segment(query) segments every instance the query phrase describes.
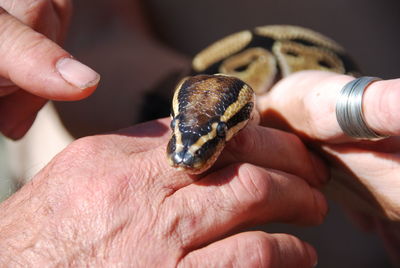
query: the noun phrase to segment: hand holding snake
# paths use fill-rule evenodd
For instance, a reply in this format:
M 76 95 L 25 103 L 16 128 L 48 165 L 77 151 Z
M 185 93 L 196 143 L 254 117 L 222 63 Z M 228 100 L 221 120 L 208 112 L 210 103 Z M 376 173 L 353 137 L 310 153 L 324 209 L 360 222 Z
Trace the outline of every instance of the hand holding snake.
M 351 61 L 342 47 L 323 35 L 302 27 L 282 25 L 257 27 L 251 31 L 243 31 L 224 38 L 211 45 L 195 56 L 192 63 L 193 72 L 203 74 L 184 79 L 177 85 L 172 102 L 172 118 L 171 127 L 173 134 L 167 149 L 168 160 L 172 166 L 185 170 L 190 173 L 201 173 L 208 169 L 215 161 L 226 143 L 243 128 L 256 113 L 255 109 L 255 94 L 260 95 L 264 94 L 281 78 L 302 70 L 322 70 L 340 73 L 351 73 L 356 72 L 355 66 Z
M 313 225 L 321 223 L 327 211 L 326 200 L 315 186 L 328 180 L 321 161 L 315 160 L 296 136 L 282 131 L 256 126 L 248 127 L 237 136 L 239 144 L 225 150 L 220 159 L 225 167 L 198 178 L 170 168 L 165 160 L 165 146 L 170 135 L 168 129 L 168 118 L 145 123 L 115 133 L 82 138 L 72 143 L 29 182 L 10 198 L 0 204 L 1 217 L 0 222 L 0 263 L 4 266 L 71 266 L 99 266 L 113 267 L 121 265 L 140 267 L 225 267 L 233 265 L 240 267 L 313 267 L 318 259 L 312 246 L 291 235 L 285 234 L 273 234 L 257 231 L 242 231 L 245 228 L 267 222 L 285 222 L 291 224 Z M 268 141 L 248 147 L 249 136 L 259 143 L 265 137 L 269 137 Z M 271 150 L 271 157 L 261 157 L 263 152 Z M 296 162 L 286 161 L 290 156 L 301 160 Z M 246 164 L 236 162 L 247 160 Z
M 267 96 L 259 98 L 259 106 L 262 113 L 263 125 L 267 125 L 293 131 L 308 141 L 314 148 L 318 149 L 335 168 L 335 176 L 328 187 L 328 191 L 342 202 L 345 207 L 352 209 L 357 213 L 357 218 L 363 226 L 377 230 L 384 239 L 388 248 L 396 262 L 400 263 L 398 252 L 400 245 L 400 138 L 400 114 L 398 110 L 398 101 L 400 97 L 400 79 L 373 82 L 365 91 L 363 103 L 365 119 L 368 125 L 376 132 L 391 137 L 376 141 L 356 140 L 345 135 L 339 126 L 334 112 L 338 93 L 345 84 L 353 79 L 352 77 L 330 73 L 310 71 L 299 73 L 285 79 L 274 87 Z
M 338 123 L 335 112 L 336 99 L 341 88 L 354 78 L 348 75 L 337 75 L 341 73 L 353 74 L 357 73 L 355 65 L 340 46 L 333 41 L 313 31 L 295 26 L 265 26 L 256 28 L 252 31 L 245 31 L 233 34 L 213 44 L 198 54 L 193 61 L 193 70 L 207 74 L 185 78 L 177 85 L 172 104 L 172 137 L 167 148 L 167 154 L 170 164 L 189 173 L 202 173 L 214 163 L 226 143 L 248 123 L 256 105 L 261 114 L 261 121 L 264 126 L 270 125 L 272 114 L 278 114 L 295 133 L 308 139 L 326 143 L 323 148 L 340 158 L 347 154 L 339 154 L 337 146 L 346 143 L 345 147 L 359 153 L 351 154 L 357 161 L 357 165 L 353 166 L 352 159 L 339 159 L 351 167 L 352 171 L 371 180 L 376 176 L 376 167 L 380 170 L 387 168 L 384 177 L 398 169 L 391 162 L 396 159 L 396 154 L 389 154 L 387 159 L 379 154 L 371 159 L 370 148 L 390 150 L 388 153 L 398 152 L 397 138 L 393 137 L 377 142 L 359 142 L 345 135 Z M 368 125 L 376 134 L 396 136 L 400 134 L 400 125 L 393 123 L 398 121 L 397 105 L 399 80 L 373 82 L 364 95 L 365 102 L 362 109 Z M 385 203 L 383 214 L 390 218 L 400 219 L 399 213 L 396 209 L 400 201 L 397 193 L 382 193 L 380 189 L 371 189 L 379 203 Z M 395 176 L 391 175 L 389 185 L 397 185 Z M 311 71 L 298 72 L 304 70 L 321 70 L 326 72 Z M 255 101 L 253 90 L 259 95 Z M 362 146 L 364 154 L 359 151 Z M 286 77 L 274 85 L 282 77 Z M 371 166 L 371 162 L 379 161 Z
M 190 173 L 201 173 L 208 169 L 217 158 L 225 144 L 246 125 L 251 116 L 253 105 L 261 112 L 261 125 L 277 127 L 292 131 L 323 152 L 334 165 L 340 167 L 353 177 L 333 181 L 333 192 L 346 197 L 345 204 L 350 204 L 360 213 L 373 214 L 379 218 L 382 226 L 400 222 L 399 176 L 400 172 L 399 150 L 400 120 L 398 105 L 400 80 L 377 81 L 366 87 L 361 108 L 366 125 L 374 133 L 385 136 L 394 136 L 378 141 L 361 141 L 347 136 L 339 125 L 335 112 L 335 107 L 340 90 L 350 81 L 354 79 L 351 75 L 357 74 L 357 69 L 339 45 L 323 36 L 303 28 L 291 26 L 265 26 L 231 35 L 215 43 L 198 54 L 193 61 L 193 69 L 197 72 L 204 72 L 211 76 L 195 76 L 182 81 L 176 89 L 173 101 L 172 118 L 173 135 L 167 149 L 168 157 L 171 165 Z M 391 237 L 388 242 L 390 248 L 399 248 L 400 236 L 397 228 L 379 228 L 385 237 Z M 257 94 L 267 91 L 272 87 L 271 91 L 254 101 L 254 97 L 250 92 L 252 87 Z M 289 75 L 302 70 L 321 70 L 330 72 L 310 71 Z M 286 78 L 276 83 L 282 76 Z

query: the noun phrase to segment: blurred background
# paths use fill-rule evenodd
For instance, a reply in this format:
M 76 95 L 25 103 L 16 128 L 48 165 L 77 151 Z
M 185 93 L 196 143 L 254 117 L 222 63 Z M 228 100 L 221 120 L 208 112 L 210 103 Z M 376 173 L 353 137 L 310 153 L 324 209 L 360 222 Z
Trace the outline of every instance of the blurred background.
M 34 126 L 22 141 L 12 142 L 0 136 L 0 200 L 5 198 L 32 176 L 49 161 L 51 157 L 75 138 L 118 129 L 149 119 L 168 115 L 169 99 L 176 80 L 188 67 L 191 57 L 204 47 L 227 34 L 261 25 L 278 24 L 291 24 L 307 27 L 327 35 L 341 44 L 358 64 L 363 74 L 377 76 L 386 79 L 400 77 L 400 34 L 400 2 L 396 0 L 368 1 L 356 0 L 349 1 L 345 0 L 326 1 L 314 0 L 293 1 L 287 0 L 255 0 L 251 1 L 229 0 L 212 1 L 162 0 L 81 0 L 74 2 L 74 14 L 65 47 L 71 54 L 100 73 L 102 77 L 100 87 L 92 96 L 83 101 L 67 103 L 58 102 L 48 106 L 40 113 Z M 271 232 L 286 232 L 294 234 L 311 243 L 319 250 L 319 267 L 390 267 L 387 255 L 381 242 L 375 234 L 362 231 L 354 225 L 338 205 L 331 201 L 329 214 L 325 223 L 321 226 L 309 228 L 274 225 L 259 227 Z

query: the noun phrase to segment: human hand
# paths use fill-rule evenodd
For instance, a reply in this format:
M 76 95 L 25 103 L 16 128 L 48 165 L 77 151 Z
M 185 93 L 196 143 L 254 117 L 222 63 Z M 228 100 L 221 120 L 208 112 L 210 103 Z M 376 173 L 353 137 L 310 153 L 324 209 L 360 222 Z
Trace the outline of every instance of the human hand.
M 354 78 L 348 76 L 316 71 L 309 71 L 296 74 L 285 79 L 276 85 L 268 95 L 259 99 L 259 106 L 261 110 L 263 125 L 273 125 L 287 130 L 289 129 L 308 140 L 318 144 L 331 160 L 336 159 L 335 163 L 351 172 L 358 181 L 354 179 L 348 187 L 354 187 L 360 182 L 373 196 L 365 195 L 361 196 L 366 202 L 376 206 L 375 209 L 380 210 L 381 215 L 390 219 L 400 220 L 400 194 L 396 189 L 400 189 L 400 181 L 398 180 L 400 172 L 400 157 L 398 153 L 400 149 L 400 138 L 395 136 L 400 134 L 400 115 L 397 101 L 400 96 L 400 79 L 373 82 L 366 90 L 364 95 L 363 108 L 367 124 L 376 132 L 385 135 L 390 135 L 394 137 L 378 141 L 359 141 L 346 136 L 340 128 L 336 119 L 335 108 L 337 96 L 342 87 Z
M 38 112 L 48 99 L 69 101 L 85 98 L 93 92 L 99 80 L 99 75 L 88 67 L 71 58 L 73 57 L 58 45 L 65 36 L 71 11 L 71 0 L 0 0 L 0 125 L 0 132 L 9 137 L 15 139 L 21 138 L 31 126 Z
M 165 154 L 166 143 L 169 137 L 169 120 L 164 119 L 139 125 L 115 134 L 101 135 L 83 138 L 74 142 L 58 155 L 22 189 L 0 205 L 0 263 L 7 266 L 17 263 L 23 266 L 59 265 L 84 266 L 133 266 L 137 267 L 160 266 L 190 266 L 219 267 L 229 266 L 260 267 L 312 267 L 316 261 L 316 253 L 311 246 L 290 235 L 258 232 L 241 232 L 244 228 L 266 222 L 279 221 L 296 224 L 320 224 L 327 211 L 326 202 L 320 192 L 310 185 L 320 185 L 327 180 L 327 172 L 319 160 L 310 155 L 298 138 L 291 134 L 258 126 L 249 126 L 230 142 L 217 164 L 220 168 L 202 176 L 191 176 L 168 166 Z
M 337 174 L 328 187 L 328 191 L 350 210 L 359 223 L 366 228 L 377 230 L 385 240 L 389 249 L 397 252 L 400 245 L 400 145 L 400 115 L 397 102 L 400 98 L 400 79 L 377 81 L 371 84 L 365 91 L 363 101 L 363 107 L 366 123 L 377 133 L 392 137 L 377 141 L 359 141 L 346 136 L 341 129 L 336 119 L 335 107 L 338 94 L 345 84 L 355 78 L 349 76 L 313 71 L 308 71 L 295 74 L 283 80 L 275 86 L 269 94 L 259 99 L 259 106 L 262 112 L 262 124 L 292 131 L 301 136 L 313 146 L 320 149 L 334 167 Z M 396 262 L 400 264 L 397 253 L 392 255 L 397 258 Z

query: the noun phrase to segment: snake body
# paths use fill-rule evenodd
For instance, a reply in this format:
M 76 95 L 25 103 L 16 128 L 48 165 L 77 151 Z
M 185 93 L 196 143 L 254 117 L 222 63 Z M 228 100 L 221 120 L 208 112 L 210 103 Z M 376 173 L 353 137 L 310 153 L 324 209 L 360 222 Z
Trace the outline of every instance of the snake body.
M 232 34 L 214 43 L 197 54 L 192 61 L 192 76 L 184 78 L 176 87 L 172 103 L 171 123 L 172 135 L 167 147 L 167 157 L 171 166 L 184 170 L 189 173 L 196 174 L 204 172 L 215 162 L 227 142 L 247 124 L 251 117 L 255 104 L 255 96 L 265 93 L 280 79 L 300 70 L 321 70 L 339 73 L 357 74 L 356 68 L 342 47 L 334 41 L 316 32 L 302 27 L 286 25 L 259 26 L 252 30 L 247 30 Z

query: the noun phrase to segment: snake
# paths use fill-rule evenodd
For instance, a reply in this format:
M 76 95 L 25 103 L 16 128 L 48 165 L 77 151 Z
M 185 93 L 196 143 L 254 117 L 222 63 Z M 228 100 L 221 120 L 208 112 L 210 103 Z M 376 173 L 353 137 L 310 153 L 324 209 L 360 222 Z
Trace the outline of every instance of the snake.
M 267 93 L 279 80 L 293 73 L 304 70 L 320 70 L 356 76 L 358 72 L 358 68 L 341 45 L 322 34 L 307 28 L 291 25 L 269 25 L 256 27 L 251 30 L 244 30 L 227 36 L 213 43 L 201 51 L 192 58 L 190 75 L 184 78 L 176 85 L 172 99 L 171 118 L 170 128 L 172 133 L 166 149 L 168 162 L 173 167 L 191 174 L 199 174 L 204 172 L 212 166 L 223 150 L 226 144 L 230 140 L 247 125 L 257 111 L 255 103 L 256 96 Z

